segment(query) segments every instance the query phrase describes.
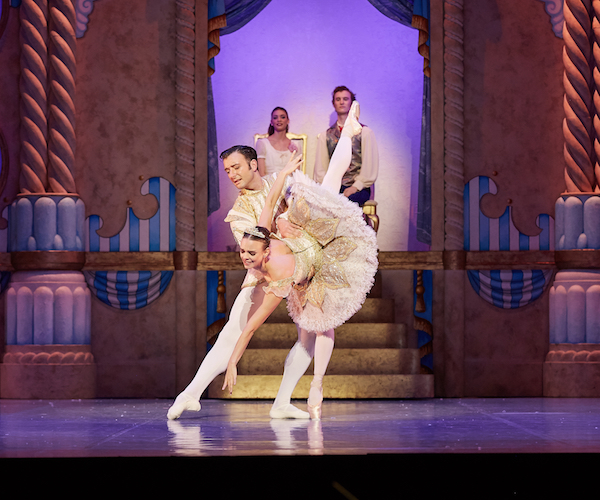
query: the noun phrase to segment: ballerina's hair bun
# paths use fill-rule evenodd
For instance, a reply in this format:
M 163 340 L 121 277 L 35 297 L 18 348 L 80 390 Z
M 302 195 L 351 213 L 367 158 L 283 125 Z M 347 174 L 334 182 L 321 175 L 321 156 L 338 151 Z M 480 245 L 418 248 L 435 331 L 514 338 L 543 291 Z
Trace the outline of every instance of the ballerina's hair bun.
M 257 227 L 246 229 L 243 235 L 251 240 L 261 241 L 265 244 L 265 248 L 269 246 L 270 242 L 270 232 L 267 228 L 259 226 L 255 226 Z

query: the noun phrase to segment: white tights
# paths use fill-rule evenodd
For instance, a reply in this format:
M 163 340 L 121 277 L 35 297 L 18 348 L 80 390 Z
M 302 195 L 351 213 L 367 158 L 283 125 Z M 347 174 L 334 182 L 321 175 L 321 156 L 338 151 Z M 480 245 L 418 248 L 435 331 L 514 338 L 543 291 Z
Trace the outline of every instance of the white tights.
M 332 155 L 327 171 L 322 182 L 322 187 L 335 194 L 339 193 L 341 185 L 342 178 L 351 162 L 352 154 L 352 138 L 344 134 L 345 127 Z
M 308 403 L 314 407 L 322 401 L 322 382 L 333 351 L 334 343 L 334 329 L 318 333 L 310 332 L 297 326 L 298 332 L 298 340 L 286 358 L 282 382 L 273 406 L 276 409 L 290 404 L 291 395 L 299 380 L 306 371 L 314 356 L 314 373 L 309 396 Z M 322 183 L 322 187 L 335 194 L 339 193 L 342 178 L 351 162 L 353 129 L 345 126 L 332 157 L 326 174 Z
M 283 378 L 276 398 L 273 405 L 274 408 L 279 408 L 290 404 L 292 393 L 299 380 L 305 374 L 314 356 L 314 376 L 313 381 L 320 387 L 332 354 L 334 343 L 334 329 L 321 333 L 309 332 L 298 327 L 298 340 L 286 358 Z M 313 403 L 309 395 L 309 404 L 317 405 L 320 401 L 320 390 L 317 394 L 313 394 Z M 319 401 L 314 401 L 316 397 Z
M 221 331 L 215 344 L 206 355 L 193 379 L 183 392 L 197 400 L 199 400 L 201 396 L 210 383 L 220 374 L 226 371 L 229 360 L 234 350 L 236 344 L 247 322 L 253 303 L 253 292 L 260 292 L 254 287 L 247 287 L 242 289 L 236 298 L 230 312 L 229 320 Z
M 210 383 L 220 374 L 226 371 L 227 365 L 249 316 L 262 299 L 262 289 L 248 287 L 242 289 L 235 300 L 230 313 L 230 318 L 220 333 L 216 342 L 205 357 L 193 379 L 182 392 L 198 401 Z M 298 327 L 298 340 L 292 348 L 286 359 L 282 381 L 273 405 L 274 408 L 284 407 L 290 403 L 292 394 L 299 380 L 305 374 L 314 356 L 314 378 L 322 383 L 333 350 L 334 342 L 334 329 L 321 333 L 309 332 Z
M 360 132 L 362 128 L 356 115 L 358 112 L 358 103 L 354 102 L 342 129 L 339 140 L 331 157 L 327 171 L 322 182 L 322 186 L 333 193 L 339 193 L 343 176 L 352 162 L 352 137 Z

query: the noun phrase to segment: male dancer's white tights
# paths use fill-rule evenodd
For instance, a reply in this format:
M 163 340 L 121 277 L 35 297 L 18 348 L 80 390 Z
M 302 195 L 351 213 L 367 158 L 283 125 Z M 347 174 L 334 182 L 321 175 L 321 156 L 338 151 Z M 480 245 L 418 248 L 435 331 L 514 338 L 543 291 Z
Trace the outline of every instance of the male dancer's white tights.
M 232 306 L 228 321 L 220 332 L 216 342 L 207 354 L 201 364 L 195 376 L 183 392 L 193 398 L 199 400 L 205 390 L 212 381 L 220 374 L 226 371 L 228 362 L 234 350 L 236 344 L 247 322 L 253 301 L 252 297 L 255 287 L 246 287 L 241 289 Z

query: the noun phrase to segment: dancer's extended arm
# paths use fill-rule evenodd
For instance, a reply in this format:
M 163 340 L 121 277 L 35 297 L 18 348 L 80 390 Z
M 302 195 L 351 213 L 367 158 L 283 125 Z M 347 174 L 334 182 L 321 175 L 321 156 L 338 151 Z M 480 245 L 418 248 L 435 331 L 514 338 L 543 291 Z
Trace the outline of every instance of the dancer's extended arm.
M 222 391 L 229 387 L 229 393 L 231 394 L 237 379 L 237 364 L 245 351 L 253 335 L 256 331 L 266 320 L 276 308 L 282 299 L 271 293 L 265 293 L 262 303 L 249 319 L 240 337 L 237 342 L 228 364 Z
M 271 227 L 274 208 L 285 185 L 286 177 L 295 171 L 302 163 L 301 155 L 297 155 L 294 153 L 288 163 L 277 176 L 267 196 L 261 215 L 259 219 L 258 226 L 269 228 Z

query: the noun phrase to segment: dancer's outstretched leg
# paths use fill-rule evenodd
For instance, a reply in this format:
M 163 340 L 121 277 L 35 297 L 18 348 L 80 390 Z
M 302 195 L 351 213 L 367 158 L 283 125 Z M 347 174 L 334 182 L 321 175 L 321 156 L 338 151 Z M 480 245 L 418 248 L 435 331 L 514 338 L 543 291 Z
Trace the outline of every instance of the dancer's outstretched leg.
M 362 131 L 362 125 L 358 122 L 359 108 L 358 101 L 354 101 L 348 115 L 342 130 L 340 138 L 333 153 L 325 176 L 321 186 L 333 193 L 339 193 L 343 176 L 352 162 L 352 137 Z
M 362 127 L 358 121 L 359 113 L 359 103 L 354 100 L 333 154 L 331 158 L 327 172 L 321 186 L 333 193 L 339 193 L 343 176 L 351 163 L 352 155 L 352 137 L 361 132 Z M 321 417 L 321 409 L 323 397 L 322 385 L 324 376 L 331 357 L 334 345 L 334 329 L 316 335 L 314 358 L 314 375 L 309 392 L 308 409 L 311 419 L 318 421 Z
M 261 287 L 247 287 L 242 289 L 236 298 L 232 307 L 229 320 L 223 328 L 214 345 L 205 357 L 192 381 L 177 397 L 174 403 L 168 411 L 167 416 L 171 420 L 179 418 L 182 412 L 186 410 L 199 411 L 201 407 L 199 401 L 204 391 L 216 376 L 226 371 L 229 359 L 253 309 L 253 303 L 260 303 L 264 293 Z
M 291 396 L 298 382 L 310 365 L 314 352 L 315 334 L 302 329 L 297 325 L 298 333 L 298 340 L 292 348 L 285 361 L 283 377 L 279 390 L 270 412 L 271 418 L 290 418 L 309 419 L 309 414 L 299 409 L 291 404 Z
M 308 409 L 312 420 L 319 420 L 321 417 L 321 410 L 323 398 L 323 379 L 333 351 L 334 345 L 334 329 L 328 331 L 317 335 L 315 343 L 314 362 L 314 376 L 310 388 L 308 402 Z

